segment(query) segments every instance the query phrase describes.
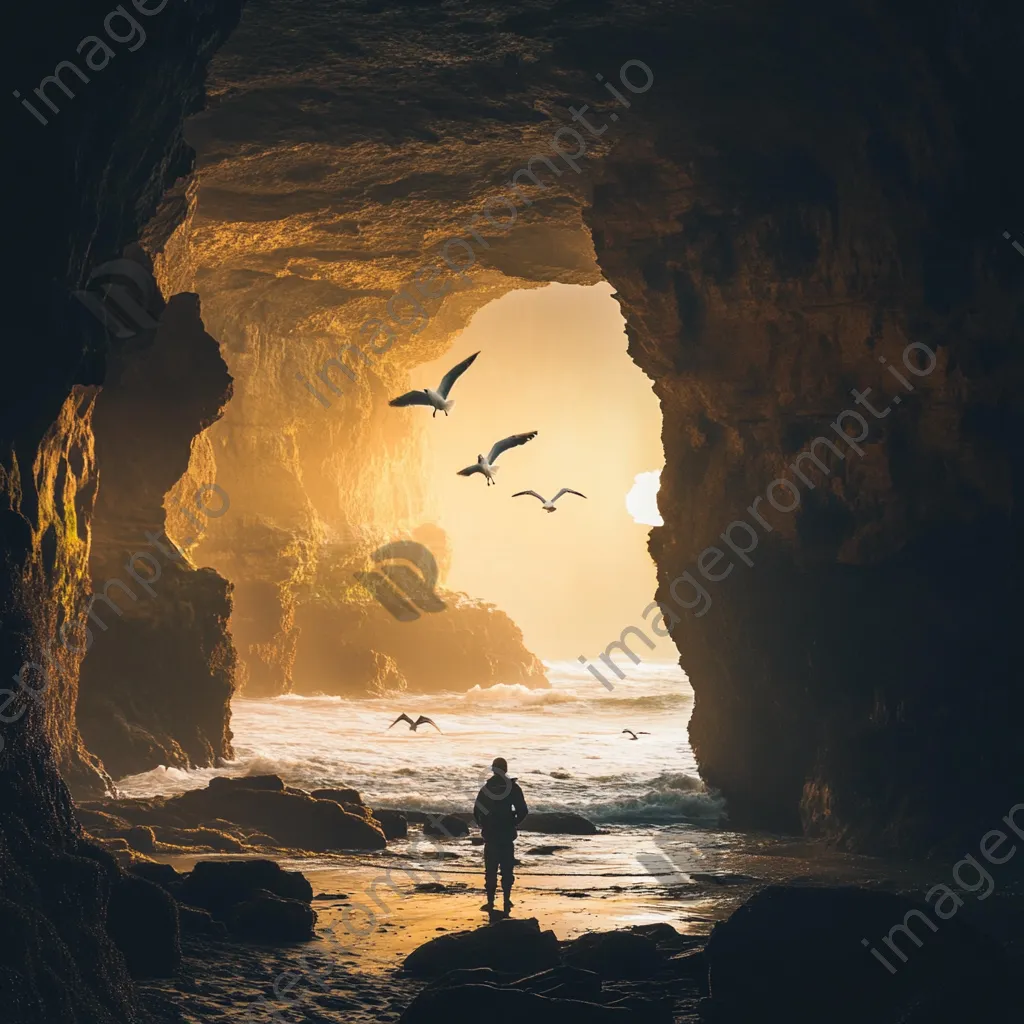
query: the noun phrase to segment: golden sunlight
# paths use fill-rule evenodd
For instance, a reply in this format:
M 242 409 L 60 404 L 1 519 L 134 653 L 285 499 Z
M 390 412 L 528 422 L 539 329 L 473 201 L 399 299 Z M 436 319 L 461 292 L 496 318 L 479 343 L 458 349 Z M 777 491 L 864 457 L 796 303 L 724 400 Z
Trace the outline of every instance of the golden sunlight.
M 625 500 L 627 510 L 637 524 L 657 526 L 665 525 L 658 507 L 657 499 L 660 483 L 660 470 L 640 473 L 635 476 L 633 486 L 626 496 Z
M 436 381 L 456 363 L 479 350 L 480 355 L 453 390 L 458 402 L 449 416 L 426 417 L 427 450 L 438 520 L 451 539 L 452 559 L 445 585 L 490 600 L 508 613 L 522 629 L 527 646 L 542 658 L 574 660 L 579 653 L 603 648 L 629 624 L 639 623 L 656 590 L 656 569 L 647 550 L 648 531 L 622 500 L 633 484 L 638 467 L 663 465 L 661 410 L 650 381 L 629 357 L 622 316 L 609 284 L 585 287 L 558 284 L 508 293 L 480 310 L 442 358 L 412 371 L 410 385 L 416 388 Z M 501 455 L 494 488 L 482 476 L 463 477 L 456 474 L 502 437 L 536 429 L 538 437 Z M 673 662 L 679 657 L 670 639 L 661 638 L 645 660 Z M 535 496 L 512 496 L 530 489 L 549 499 L 564 487 L 587 497 L 564 493 L 549 514 Z M 655 509 L 656 480 L 642 508 Z

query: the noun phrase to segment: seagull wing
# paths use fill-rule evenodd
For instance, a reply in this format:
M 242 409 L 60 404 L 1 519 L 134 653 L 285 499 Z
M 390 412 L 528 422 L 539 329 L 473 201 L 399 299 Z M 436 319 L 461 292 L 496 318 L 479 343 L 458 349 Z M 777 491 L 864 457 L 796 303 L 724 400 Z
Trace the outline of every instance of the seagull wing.
M 411 726 L 414 724 L 409 716 L 403 713 L 388 727 L 389 729 L 401 721 L 405 721 Z
M 528 495 L 532 495 L 543 503 L 544 503 L 546 499 L 535 491 L 531 490 L 525 490 L 527 491 L 517 492 L 511 496 L 514 497 Z
M 458 471 L 457 470 L 457 475 L 466 476 L 470 476 L 476 473 L 483 473 L 483 471 L 479 464 L 474 464 Z
M 627 734 L 627 733 L 633 737 L 633 739 L 636 739 L 636 734 L 631 730 L 627 729 L 623 729 L 622 732 L 623 734 Z
M 532 431 L 526 433 L 509 436 L 495 443 L 492 447 L 488 455 L 487 460 L 489 464 L 493 465 L 498 456 L 503 452 L 513 447 L 522 445 L 533 439 L 537 435 L 538 431 Z
M 586 498 L 587 496 L 568 488 L 562 488 L 557 493 L 552 500 L 552 503 L 556 502 L 563 494 L 571 494 Z
M 390 401 L 389 405 L 393 407 L 401 407 L 415 405 L 430 406 L 431 402 L 423 391 L 410 391 Z
M 425 716 L 419 716 L 415 724 L 417 727 L 421 724 L 429 724 L 435 727 L 440 733 L 441 731 L 435 722 L 431 719 Z
M 478 352 L 472 355 L 458 364 L 446 373 L 439 386 L 438 391 L 442 398 L 447 398 L 452 387 L 461 374 L 472 364 L 479 354 Z

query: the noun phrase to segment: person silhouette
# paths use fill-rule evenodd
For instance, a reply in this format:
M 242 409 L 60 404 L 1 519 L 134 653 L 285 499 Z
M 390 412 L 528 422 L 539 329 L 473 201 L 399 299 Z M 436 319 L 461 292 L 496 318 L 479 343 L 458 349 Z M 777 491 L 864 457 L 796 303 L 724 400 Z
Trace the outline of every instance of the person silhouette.
M 508 766 L 505 759 L 497 756 L 492 763 L 492 775 L 480 790 L 474 805 L 474 819 L 480 827 L 484 841 L 484 857 L 486 902 L 480 909 L 493 912 L 498 872 L 500 867 L 504 902 L 503 911 L 507 915 L 512 907 L 511 892 L 514 881 L 514 842 L 518 835 L 517 829 L 529 812 L 524 795 L 516 779 L 507 777 Z

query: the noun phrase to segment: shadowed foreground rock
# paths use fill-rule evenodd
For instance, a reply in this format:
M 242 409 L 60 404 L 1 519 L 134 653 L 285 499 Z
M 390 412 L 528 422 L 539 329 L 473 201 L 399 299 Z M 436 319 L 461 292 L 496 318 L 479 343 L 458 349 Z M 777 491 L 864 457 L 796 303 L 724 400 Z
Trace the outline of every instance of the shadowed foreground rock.
M 178 895 L 181 902 L 208 910 L 217 918 L 222 918 L 234 906 L 251 898 L 260 890 L 281 899 L 311 903 L 314 894 L 311 885 L 300 872 L 285 871 L 275 862 L 268 860 L 249 860 L 245 861 L 200 861 L 182 883 Z
M 896 895 L 851 887 L 826 889 L 771 886 L 756 894 L 726 921 L 715 926 L 706 948 L 714 1024 L 746 1024 L 758 1020 L 785 1020 L 789 1024 L 821 1024 L 823 1007 L 828 1007 L 828 1019 L 839 1024 L 896 1024 L 900 1022 L 943 1024 L 985 1019 L 980 1011 L 990 1004 L 993 1011 L 1005 998 L 1006 956 L 999 944 L 959 921 L 938 919 L 931 905 L 918 904 Z M 865 938 L 897 969 L 893 974 L 860 943 Z M 889 934 L 906 958 L 906 963 L 882 942 Z M 921 943 L 920 947 L 901 929 L 905 923 Z M 948 913 L 952 900 L 945 900 L 943 910 Z M 936 927 L 933 933 L 921 913 Z
M 110 901 L 107 910 L 107 930 L 123 954 L 133 978 L 172 977 L 181 963 L 180 930 L 178 909 L 172 897 L 158 885 L 143 878 L 129 875 L 119 878 L 112 888 Z
M 300 872 L 284 871 L 276 862 L 260 859 L 240 861 L 199 861 L 189 874 L 179 874 L 169 865 L 140 861 L 131 868 L 137 884 L 153 890 L 173 905 L 172 897 L 180 903 L 181 930 L 198 935 L 223 936 L 229 932 L 234 938 L 265 943 L 286 943 L 307 941 L 315 937 L 314 928 L 317 916 L 310 906 L 313 896 L 311 885 Z
M 555 966 L 559 961 L 559 951 L 557 939 L 552 931 L 541 931 L 538 921 L 533 918 L 502 920 L 481 928 L 441 936 L 426 943 L 409 954 L 403 965 L 406 972 L 420 976 L 437 976 L 459 968 L 489 967 L 498 970 L 527 973 Z
M 682 964 L 668 954 L 703 942 L 683 936 L 666 924 L 606 933 L 590 933 L 560 945 L 551 932 L 541 932 L 537 920 L 502 919 L 473 931 L 442 937 L 419 947 L 406 961 L 407 972 L 434 977 L 401 1017 L 404 1024 L 470 1020 L 479 1017 L 496 1022 L 602 1022 L 630 1024 L 673 1024 L 681 1011 L 694 1010 L 706 989 L 688 964 Z M 539 969 L 527 966 L 542 961 L 550 965 Z M 581 962 L 594 964 L 594 970 L 583 969 Z

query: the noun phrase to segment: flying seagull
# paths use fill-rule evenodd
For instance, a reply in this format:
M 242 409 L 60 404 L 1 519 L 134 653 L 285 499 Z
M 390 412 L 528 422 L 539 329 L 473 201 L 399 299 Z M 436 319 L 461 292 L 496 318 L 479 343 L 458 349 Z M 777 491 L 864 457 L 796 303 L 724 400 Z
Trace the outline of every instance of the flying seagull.
M 440 733 L 441 731 L 435 722 L 431 719 L 425 716 L 419 716 L 415 722 L 407 715 L 403 713 L 388 727 L 390 729 L 400 721 L 404 721 L 408 723 L 411 731 L 415 732 L 420 725 L 425 724 L 429 724 L 435 727 Z
M 511 448 L 522 445 L 537 436 L 537 430 L 525 433 L 509 436 L 495 443 L 492 447 L 486 458 L 482 454 L 478 455 L 477 463 L 458 471 L 458 475 L 469 476 L 478 472 L 484 475 L 489 487 L 494 481 L 494 476 L 498 467 L 494 466 L 494 462 L 501 453 Z
M 557 492 L 553 498 L 549 501 L 535 491 L 529 490 L 518 492 L 512 495 L 514 497 L 526 495 L 532 495 L 542 502 L 542 506 L 545 511 L 550 513 L 556 511 L 555 502 L 564 494 L 571 494 L 586 498 L 582 493 L 566 488 L 562 488 Z
M 649 735 L 649 733 L 644 731 L 634 732 L 629 729 L 624 729 L 622 734 L 629 733 L 631 740 L 637 740 L 639 735 Z
M 446 373 L 436 391 L 428 388 L 408 392 L 390 401 L 389 406 L 400 407 L 415 405 L 429 406 L 433 408 L 432 418 L 436 416 L 436 411 L 443 411 L 446 416 L 455 403 L 453 399 L 449 400 L 448 395 L 455 382 L 474 361 L 480 353 L 478 351 L 458 364 Z

